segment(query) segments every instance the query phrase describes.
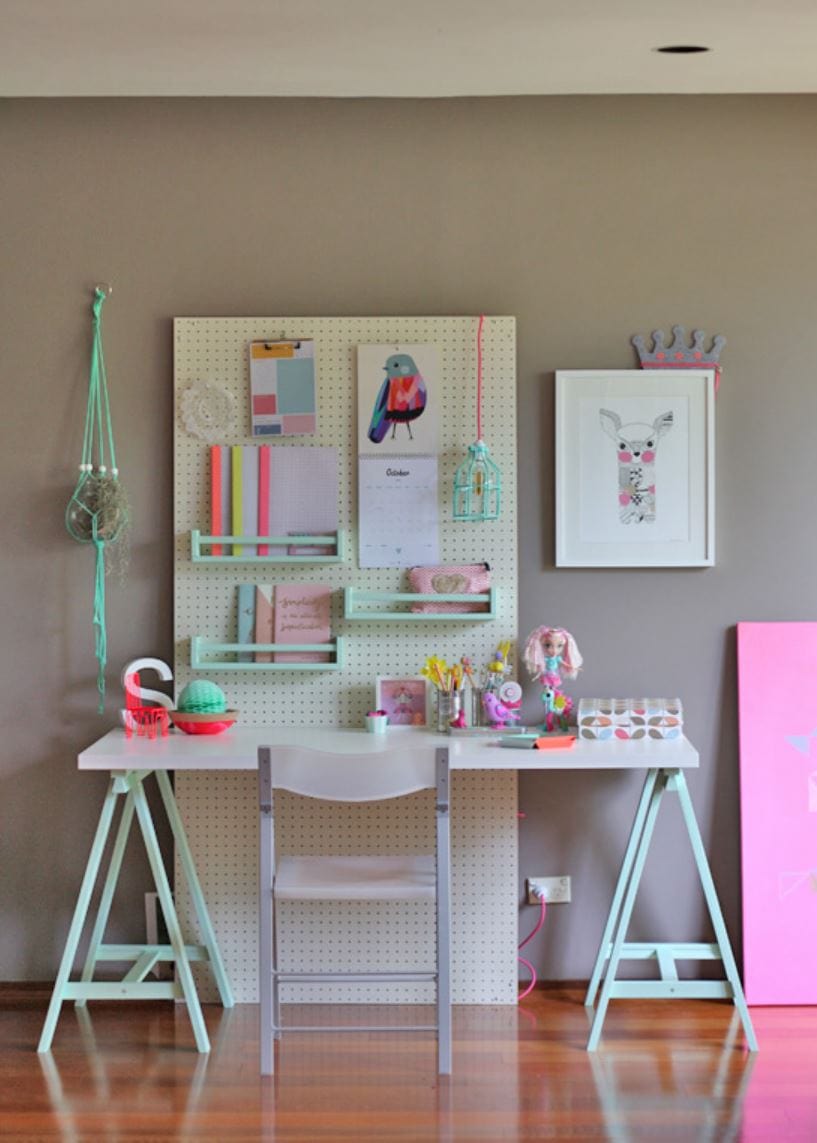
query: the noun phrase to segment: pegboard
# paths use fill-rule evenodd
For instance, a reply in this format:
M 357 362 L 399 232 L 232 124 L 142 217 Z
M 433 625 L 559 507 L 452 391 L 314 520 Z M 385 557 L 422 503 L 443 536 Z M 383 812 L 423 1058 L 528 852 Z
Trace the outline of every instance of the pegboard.
M 194 634 L 229 643 L 235 640 L 237 583 L 322 583 L 332 587 L 332 634 L 343 637 L 346 659 L 342 671 L 205 672 L 223 689 L 245 725 L 360 725 L 373 703 L 376 676 L 415 676 L 430 652 L 455 662 L 463 655 L 484 664 L 500 639 L 515 640 L 517 628 L 515 321 L 508 317 L 486 317 L 483 333 L 483 432 L 504 479 L 501 518 L 476 524 L 451 520 L 453 473 L 476 435 L 477 317 L 362 318 L 178 318 L 174 324 L 175 378 L 174 456 L 175 466 L 175 680 L 177 691 L 203 673 L 190 670 L 190 639 Z M 315 435 L 271 439 L 271 448 L 335 446 L 339 460 L 338 525 L 347 535 L 345 563 L 320 565 L 192 564 L 189 531 L 210 532 L 208 494 L 209 444 L 187 432 L 180 417 L 179 396 L 190 384 L 206 380 L 231 392 L 235 411 L 230 429 L 214 443 L 250 445 L 248 342 L 282 337 L 314 339 L 319 429 Z M 404 569 L 359 569 L 357 559 L 356 346 L 434 344 L 439 351 L 439 490 L 441 563 L 489 563 L 498 594 L 495 622 L 414 621 L 410 623 L 344 620 L 342 594 L 345 585 L 373 591 L 409 590 Z M 452 831 L 454 1002 L 512 1003 L 516 995 L 517 887 L 515 774 L 455 774 Z M 238 1001 L 257 999 L 257 817 L 255 775 L 179 773 L 175 789 Z M 303 906 L 282 954 L 303 966 L 327 931 L 332 932 L 334 952 L 349 967 L 362 966 L 372 951 L 393 965 L 404 953 L 422 960 L 433 932 L 422 906 L 366 906 L 355 920 L 332 918 L 327 928 L 325 910 Z M 277 818 L 282 844 L 291 849 L 332 838 L 351 848 L 400 836 L 407 847 L 416 844 L 421 815 L 402 804 L 398 823 L 383 806 L 354 831 L 334 808 L 310 820 L 287 799 Z M 429 999 L 422 985 L 368 987 L 294 990 L 284 997 L 304 1000 Z M 178 905 L 190 926 L 190 902 L 182 891 Z M 205 976 L 200 977 L 203 994 L 215 997 Z

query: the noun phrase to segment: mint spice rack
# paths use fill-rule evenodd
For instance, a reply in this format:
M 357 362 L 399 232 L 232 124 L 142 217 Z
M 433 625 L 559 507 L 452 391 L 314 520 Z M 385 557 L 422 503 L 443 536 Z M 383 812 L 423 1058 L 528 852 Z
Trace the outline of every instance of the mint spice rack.
M 348 586 L 344 591 L 344 619 L 352 620 L 428 622 L 451 621 L 466 623 L 489 621 L 496 619 L 496 587 L 483 594 L 441 593 L 419 593 L 368 591 Z M 466 603 L 486 606 L 486 611 L 416 612 L 411 610 L 411 606 L 423 603 L 443 604 L 450 603 Z
M 337 671 L 343 668 L 343 642 L 341 638 L 335 638 L 326 643 L 315 644 L 237 643 L 225 643 L 208 640 L 201 636 L 192 636 L 191 641 L 191 669 L 196 670 L 287 671 Z M 256 652 L 321 652 L 330 656 L 330 662 L 274 662 L 238 661 L 223 656 L 234 656 L 240 653 L 252 653 Z
M 193 563 L 208 564 L 334 564 L 344 562 L 344 534 L 342 530 L 324 535 L 289 535 L 284 537 L 276 536 L 206 535 L 195 529 L 191 531 L 191 554 Z M 260 555 L 246 553 L 232 554 L 232 549 L 236 547 L 260 545 L 279 550 Z M 287 549 L 292 547 L 317 549 L 332 548 L 333 552 L 329 554 L 288 554 Z M 223 554 L 212 555 L 212 547 L 221 545 Z

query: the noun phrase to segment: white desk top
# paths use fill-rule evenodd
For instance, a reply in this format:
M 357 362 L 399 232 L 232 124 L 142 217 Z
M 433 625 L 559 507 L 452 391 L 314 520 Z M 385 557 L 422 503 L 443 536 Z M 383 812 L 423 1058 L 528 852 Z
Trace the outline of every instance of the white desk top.
M 446 745 L 450 750 L 450 769 L 473 770 L 602 770 L 606 769 L 693 768 L 699 765 L 699 754 L 686 738 L 671 740 L 605 741 L 577 740 L 571 748 L 542 751 L 498 747 L 499 736 L 446 736 L 423 730 L 397 729 L 378 736 L 361 730 L 328 728 L 234 727 L 218 736 L 191 736 L 175 730 L 167 737 L 150 740 L 140 737 L 126 738 L 123 729 L 112 730 L 79 754 L 78 763 L 80 770 L 218 770 L 223 771 L 256 770 L 258 746 L 301 746 L 338 754 L 379 754 L 410 743 L 430 749 Z

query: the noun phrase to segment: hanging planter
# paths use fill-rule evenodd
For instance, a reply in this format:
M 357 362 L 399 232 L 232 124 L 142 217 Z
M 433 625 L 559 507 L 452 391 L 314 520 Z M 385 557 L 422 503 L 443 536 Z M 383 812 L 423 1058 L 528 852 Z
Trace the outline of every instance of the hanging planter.
M 126 495 L 119 479 L 115 450 L 102 345 L 101 311 L 110 290 L 97 285 L 92 306 L 92 342 L 88 396 L 81 459 L 77 483 L 66 507 L 65 520 L 67 531 L 77 542 L 93 544 L 95 551 L 95 578 L 93 616 L 95 631 L 95 651 L 98 665 L 97 686 L 100 696 L 98 710 L 101 714 L 104 706 L 107 649 L 105 611 L 105 547 L 121 539 L 129 523 L 129 509 Z
M 468 447 L 468 455 L 458 468 L 455 474 L 453 496 L 453 519 L 460 521 L 480 521 L 497 519 L 500 513 L 501 491 L 501 474 L 498 467 L 491 458 L 489 450 L 482 438 L 481 409 L 482 399 L 482 333 L 485 315 L 480 315 L 477 337 L 477 440 Z

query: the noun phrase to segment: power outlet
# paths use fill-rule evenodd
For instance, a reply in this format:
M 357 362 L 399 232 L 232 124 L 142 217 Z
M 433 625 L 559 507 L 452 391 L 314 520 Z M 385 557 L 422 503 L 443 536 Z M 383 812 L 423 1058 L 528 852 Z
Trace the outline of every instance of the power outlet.
M 531 877 L 526 879 L 527 904 L 540 904 L 539 891 L 547 904 L 570 903 L 571 899 L 571 878 L 567 875 L 548 877 Z

